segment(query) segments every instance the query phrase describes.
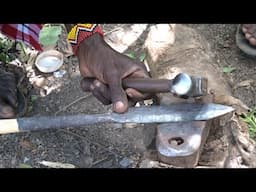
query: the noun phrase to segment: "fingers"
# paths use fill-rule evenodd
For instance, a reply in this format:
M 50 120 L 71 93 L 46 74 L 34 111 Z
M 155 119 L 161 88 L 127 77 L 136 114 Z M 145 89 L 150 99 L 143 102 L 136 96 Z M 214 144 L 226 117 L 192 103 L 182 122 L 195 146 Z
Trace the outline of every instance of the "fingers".
M 96 78 L 83 78 L 80 82 L 81 89 L 86 92 L 90 92 L 94 89 L 92 89 L 93 87 L 92 86 L 95 79 Z
M 105 105 L 107 105 L 111 104 L 111 99 L 109 91 L 109 88 L 105 85 L 99 81 L 98 80 L 94 80 L 92 87 L 92 94 L 100 101 Z
M 118 79 L 117 75 L 110 75 L 108 83 L 108 86 L 100 82 L 99 80 L 90 78 L 83 78 L 81 82 L 81 86 L 82 90 L 86 91 L 90 91 L 97 99 L 105 105 L 107 105 L 113 103 L 113 110 L 118 113 L 123 113 L 127 111 L 128 107 L 128 102 L 126 94 L 123 89 L 121 83 L 121 79 Z
M 111 100 L 113 104 L 113 110 L 118 113 L 123 113 L 127 111 L 128 109 L 128 102 L 126 94 L 122 87 L 121 78 L 120 79 L 118 75 L 109 74 L 108 78 L 108 82 L 109 88 L 111 95 Z
M 17 106 L 17 102 L 16 87 L 15 88 L 9 87 L 7 86 L 9 85 L 6 85 L 7 87 L 0 86 L 1 93 L 0 94 L 0 98 L 8 104 L 9 104 L 13 107 L 15 108 Z
M 5 103 L 9 104 L 14 108 L 18 107 L 17 106 L 17 93 L 16 84 L 11 82 L 5 81 L 8 83 L 0 85 L 0 97 Z
M 145 64 L 142 63 L 131 59 L 129 58 L 124 58 L 121 62 L 123 70 L 124 68 L 125 70 L 125 71 L 122 76 L 122 78 L 148 78 L 150 77 L 146 67 Z
M 91 68 L 95 76 L 95 81 L 91 78 L 84 78 L 81 82 L 81 86 L 82 90 L 86 91 L 90 91 L 96 98 L 104 104 L 107 105 L 113 103 L 113 110 L 118 113 L 123 113 L 127 111 L 129 106 L 128 101 L 127 95 L 133 102 L 142 100 L 146 98 L 150 98 L 150 94 L 146 93 L 146 94 L 140 92 L 134 89 L 127 89 L 125 92 L 122 86 L 122 80 L 120 79 L 127 78 L 150 78 L 146 68 L 143 64 L 120 55 L 120 57 L 116 57 L 115 61 L 111 64 L 105 63 L 108 60 L 104 60 L 104 68 L 100 70 L 99 65 L 95 65 Z M 102 75 L 102 71 L 104 72 Z
M 110 91 L 108 87 L 107 86 L 96 79 L 94 78 L 83 78 L 80 83 L 83 91 L 92 92 L 93 95 L 101 102 L 105 105 L 107 105 L 111 104 L 111 100 Z
M 17 106 L 17 96 L 15 92 L 15 94 L 11 93 L 13 94 L 7 94 L 6 99 L 7 103 L 9 104 L 14 108 L 18 107 Z
M 147 99 L 149 99 L 153 97 L 153 94 L 149 93 L 142 93 L 132 88 L 127 88 L 125 91 L 129 98 L 130 99 L 137 102 L 137 101 L 141 101 Z
M 242 30 L 245 35 L 246 39 L 250 42 L 251 45 L 256 46 L 256 39 L 255 35 L 256 29 L 256 25 L 254 24 L 243 24 L 242 26 Z
M 128 100 L 128 106 L 130 107 L 134 107 L 135 106 L 137 102 L 132 100 Z
M 107 105 L 111 104 L 111 100 L 108 99 L 103 96 L 99 91 L 95 90 L 92 91 L 93 96 L 95 96 L 102 104 Z
M 108 105 L 112 103 L 112 100 L 109 87 L 96 79 L 92 78 L 83 78 L 81 81 L 81 87 L 83 91 L 92 92 L 93 95 L 101 102 L 105 105 Z M 152 94 L 148 93 L 144 93 L 144 94 L 136 90 L 131 88 L 127 88 L 125 91 L 129 98 L 128 105 L 130 107 L 135 105 L 136 103 L 136 102 L 151 98 L 152 98 Z M 117 111 L 118 113 L 118 108 Z
M 15 116 L 15 112 L 14 108 L 8 105 L 4 102 L 1 100 L 0 101 L 0 119 L 3 118 L 14 118 Z

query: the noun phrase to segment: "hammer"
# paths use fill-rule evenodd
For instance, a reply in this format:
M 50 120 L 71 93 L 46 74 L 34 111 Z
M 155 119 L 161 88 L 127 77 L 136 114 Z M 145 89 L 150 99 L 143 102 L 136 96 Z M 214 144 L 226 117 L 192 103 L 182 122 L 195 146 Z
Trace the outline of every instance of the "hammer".
M 123 88 L 133 88 L 143 93 L 166 93 L 171 92 L 174 96 L 186 99 L 193 97 L 198 97 L 203 96 L 207 94 L 207 85 L 208 81 L 206 78 L 198 76 L 191 76 L 185 73 L 181 73 L 177 75 L 176 75 L 174 79 L 164 79 L 142 78 L 126 78 L 122 80 L 122 84 Z M 83 85 L 84 80 L 80 83 L 84 90 L 90 89 L 84 84 Z M 88 80 L 85 80 L 91 83 L 96 79 L 92 78 Z
M 178 97 L 184 98 L 185 99 L 193 97 L 198 97 L 203 96 L 207 94 L 207 85 L 208 81 L 206 78 L 198 76 L 191 76 L 185 73 L 181 73 L 177 75 L 176 75 L 174 79 L 151 79 L 153 78 L 148 79 L 142 78 L 144 79 L 125 79 L 122 81 L 124 89 L 125 88 L 132 88 L 136 89 L 141 92 L 150 93 L 164 93 L 169 92 L 173 94 Z

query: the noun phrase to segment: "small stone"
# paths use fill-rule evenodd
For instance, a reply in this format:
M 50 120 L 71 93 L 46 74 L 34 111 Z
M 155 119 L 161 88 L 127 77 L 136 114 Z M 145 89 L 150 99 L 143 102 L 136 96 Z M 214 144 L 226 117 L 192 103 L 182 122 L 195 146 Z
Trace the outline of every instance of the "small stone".
M 53 73 L 54 77 L 58 78 L 62 78 L 66 73 L 68 71 L 62 70 L 58 70 L 60 71 L 57 71 Z
M 123 123 L 125 124 L 121 124 L 123 128 L 134 128 L 138 127 L 139 124 L 135 123 Z
M 139 167 L 142 168 L 150 168 L 157 167 L 158 162 L 156 161 L 152 161 L 148 159 L 146 159 L 141 162 Z
M 11 161 L 11 165 L 14 166 L 16 165 L 17 161 L 17 159 L 16 158 L 12 158 Z
M 46 85 L 47 83 L 47 82 L 46 78 L 42 77 L 37 78 L 33 83 L 34 85 L 35 86 L 37 87 L 40 88 Z
M 29 161 L 30 159 L 26 157 L 24 157 L 23 163 L 25 163 Z
M 224 43 L 223 46 L 223 48 L 230 48 L 230 44 L 228 43 Z
M 126 168 L 130 166 L 133 162 L 134 161 L 130 159 L 125 157 L 125 158 L 122 159 L 119 163 L 122 167 Z
M 47 90 L 43 88 L 41 88 L 39 92 L 40 92 L 40 96 L 43 97 L 47 96 Z
M 122 129 L 123 128 L 123 124 L 119 123 L 112 123 L 111 126 L 112 127 L 115 129 Z

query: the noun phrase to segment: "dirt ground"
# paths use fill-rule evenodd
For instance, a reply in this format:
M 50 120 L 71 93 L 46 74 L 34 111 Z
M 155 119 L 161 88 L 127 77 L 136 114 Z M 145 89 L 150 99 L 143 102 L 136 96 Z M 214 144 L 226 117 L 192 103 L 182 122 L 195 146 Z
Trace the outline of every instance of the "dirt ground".
M 151 137 L 154 133 L 154 128 L 149 131 L 145 132 L 145 128 L 138 126 L 131 128 L 123 127 L 122 125 L 108 124 L 99 124 L 101 125 L 86 126 L 79 128 L 69 128 L 57 130 L 46 130 L 38 132 L 24 133 L 4 135 L 0 136 L 0 167 L 5 168 L 16 168 L 24 164 L 34 168 L 47 167 L 39 162 L 46 161 L 68 163 L 80 168 L 115 168 L 138 167 L 149 167 L 146 157 L 154 147 Z M 33 102 L 33 107 L 26 116 L 59 115 L 76 114 L 82 113 L 86 114 L 99 113 L 103 113 L 111 110 L 110 106 L 104 106 L 100 103 L 89 93 L 82 92 L 80 89 L 80 76 L 77 61 L 75 57 L 65 58 L 63 68 L 67 72 L 63 77 L 59 78 L 55 77 L 51 74 L 47 75 L 37 72 L 36 73 L 48 79 L 48 82 L 44 89 L 34 89 L 30 95 L 37 95 Z M 233 67 L 236 69 L 231 73 L 225 75 L 233 88 L 233 94 L 250 107 L 256 106 L 256 87 L 252 85 L 256 80 L 256 59 L 248 57 L 239 50 L 235 43 L 236 24 L 189 24 L 188 26 L 195 29 L 204 36 L 210 44 L 217 64 L 221 67 Z M 131 49 L 138 55 L 143 52 L 141 46 L 144 40 L 143 34 L 130 48 L 124 49 L 127 54 Z M 107 34 L 124 27 L 124 25 L 105 24 L 103 27 Z M 242 86 L 235 86 L 246 80 L 253 83 L 248 83 Z M 161 164 L 162 167 L 168 167 L 167 165 Z
M 256 71 L 256 62 L 255 58 L 250 57 L 246 55 L 236 46 L 235 39 L 235 35 L 238 25 L 234 24 L 196 24 L 191 25 L 187 25 L 199 31 L 207 39 L 211 46 L 214 55 L 216 59 L 216 62 L 221 68 L 226 67 L 234 67 L 235 71 L 226 75 L 227 78 L 230 83 L 233 90 L 233 95 L 243 101 L 247 106 L 252 107 L 256 106 L 256 91 L 255 87 Z M 252 83 L 244 83 L 248 86 L 239 86 L 243 84 L 242 82 L 247 81 Z

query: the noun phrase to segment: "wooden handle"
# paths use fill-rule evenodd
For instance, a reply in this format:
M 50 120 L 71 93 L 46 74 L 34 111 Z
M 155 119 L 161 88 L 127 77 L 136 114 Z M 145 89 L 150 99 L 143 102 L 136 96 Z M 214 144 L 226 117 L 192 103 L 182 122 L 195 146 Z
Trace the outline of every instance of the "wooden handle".
M 1 119 L 0 122 L 0 134 L 2 134 L 15 133 L 20 132 L 19 127 L 17 120 L 18 119 Z
M 122 82 L 123 88 L 133 88 L 141 92 L 148 93 L 154 93 L 169 92 L 172 81 L 173 80 L 165 79 L 158 79 L 146 78 L 148 79 L 140 78 L 136 79 L 130 78 L 126 78 L 128 79 L 123 79 Z M 86 78 L 86 80 L 85 81 L 81 81 L 81 86 L 84 91 L 90 91 L 90 86 L 93 82 L 96 79 L 94 78 Z
M 141 92 L 148 93 L 157 93 L 166 92 L 170 92 L 170 88 L 172 81 L 167 79 L 123 79 L 122 83 L 124 88 L 133 88 Z

